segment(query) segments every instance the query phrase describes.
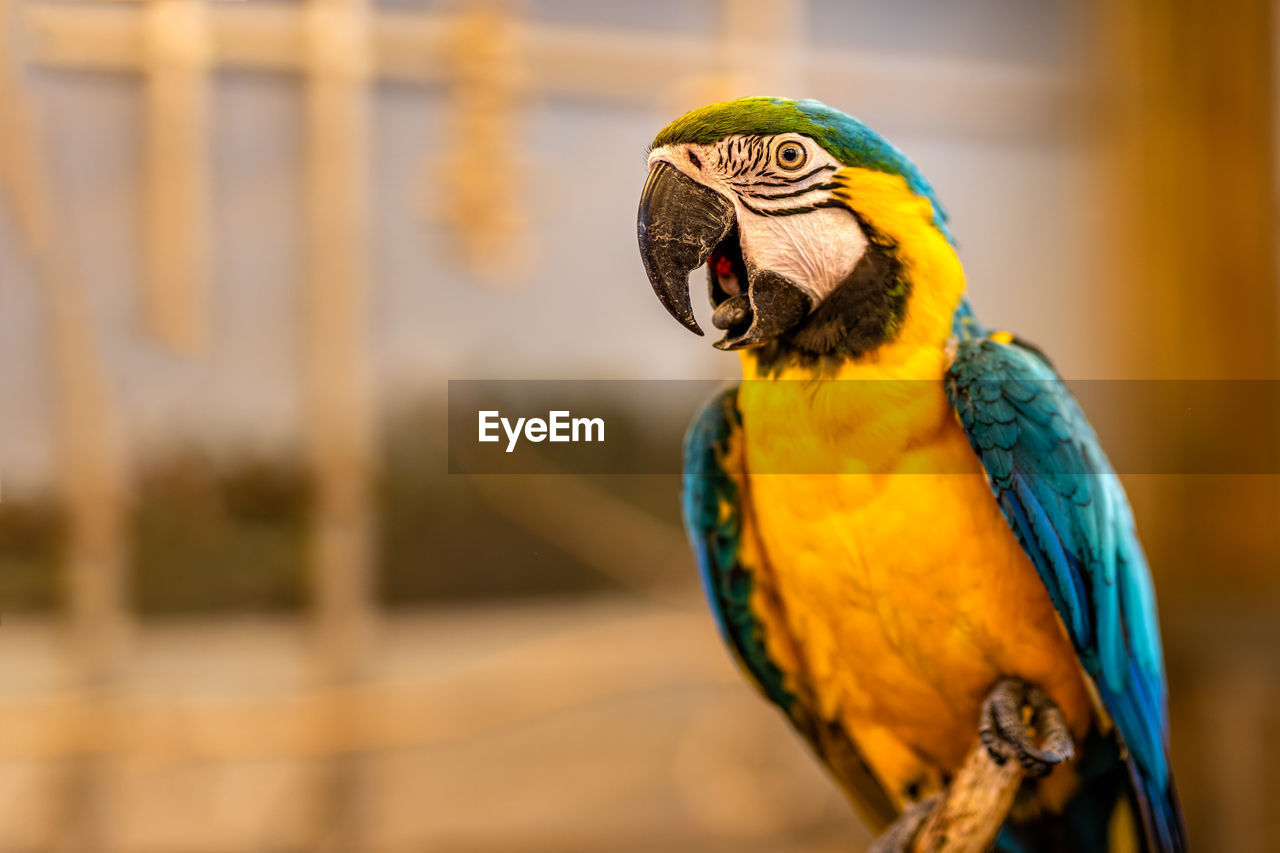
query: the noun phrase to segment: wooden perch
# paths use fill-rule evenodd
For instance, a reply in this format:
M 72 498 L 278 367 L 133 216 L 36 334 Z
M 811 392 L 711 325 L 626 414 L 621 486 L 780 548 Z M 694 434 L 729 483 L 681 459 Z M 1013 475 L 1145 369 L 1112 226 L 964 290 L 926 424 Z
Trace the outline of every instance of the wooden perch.
M 962 767 L 920 828 L 913 846 L 914 853 L 982 853 L 990 848 L 1011 807 L 1025 772 L 1017 760 L 1012 759 L 999 766 L 984 746 L 978 741 L 968 754 Z
M 1075 756 L 1074 741 L 1061 710 L 1041 687 L 1016 677 L 1000 679 L 983 702 L 977 740 L 960 769 L 944 791 L 907 807 L 869 849 L 874 853 L 982 853 L 990 848 L 1011 808 L 1026 772 L 1041 776 Z M 993 757 L 992 749 L 1007 758 L 1002 762 Z

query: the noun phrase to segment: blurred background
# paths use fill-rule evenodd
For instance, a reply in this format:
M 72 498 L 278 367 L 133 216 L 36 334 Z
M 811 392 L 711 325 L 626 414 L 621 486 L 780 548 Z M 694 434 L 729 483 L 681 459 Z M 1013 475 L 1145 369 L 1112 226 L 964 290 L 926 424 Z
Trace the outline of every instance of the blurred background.
M 693 106 L 748 93 L 815 97 L 864 119 L 915 158 L 948 208 L 982 319 L 1039 343 L 1072 379 L 1275 379 L 1280 371 L 1276 270 L 1276 18 L 1271 3 L 1026 0 L 720 0 L 437 2 L 422 0 L 0 0 L 0 851 L 844 851 L 864 846 L 869 835 L 781 719 L 737 675 L 702 604 L 677 517 L 677 476 L 449 475 L 444 406 L 449 378 L 733 378 L 738 363 L 681 330 L 652 299 L 635 251 L 634 218 L 648 143 L 663 124 Z M 1172 693 L 1174 757 L 1192 836 L 1200 850 L 1280 851 L 1280 476 L 1125 474 L 1159 587 Z M 1140 442 L 1174 463 L 1195 454 L 1192 429 L 1232 445 L 1264 421 L 1135 418 L 1112 427 L 1110 440 Z M 597 404 L 642 453 L 664 451 L 692 412 L 683 406 L 635 408 L 622 392 Z

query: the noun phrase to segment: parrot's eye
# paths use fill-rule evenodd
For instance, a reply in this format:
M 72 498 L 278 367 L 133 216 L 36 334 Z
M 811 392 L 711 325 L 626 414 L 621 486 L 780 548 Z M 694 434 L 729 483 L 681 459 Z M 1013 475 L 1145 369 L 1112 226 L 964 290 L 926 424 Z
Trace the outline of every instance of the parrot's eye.
M 804 147 L 798 142 L 788 141 L 779 146 L 776 152 L 776 159 L 779 166 L 788 170 L 795 170 L 801 168 L 807 160 L 807 153 Z

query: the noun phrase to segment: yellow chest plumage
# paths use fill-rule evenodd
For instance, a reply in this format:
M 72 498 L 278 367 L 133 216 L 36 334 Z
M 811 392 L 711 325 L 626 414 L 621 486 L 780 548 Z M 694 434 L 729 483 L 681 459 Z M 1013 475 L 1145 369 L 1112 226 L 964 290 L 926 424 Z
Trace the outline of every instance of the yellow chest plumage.
M 994 503 L 978 462 L 950 408 L 941 380 L 884 380 L 875 365 L 847 370 L 839 380 L 762 380 L 745 382 L 739 393 L 750 507 L 744 532 L 758 551 L 758 595 L 780 604 L 760 606 L 766 637 L 778 638 L 775 656 L 810 686 L 822 717 L 842 721 L 892 797 L 937 787 L 943 774 L 956 770 L 975 740 L 981 700 L 1000 677 L 1014 674 L 1043 685 L 1061 705 L 1078 736 L 1087 731 L 1091 706 L 1070 643 L 1041 581 Z

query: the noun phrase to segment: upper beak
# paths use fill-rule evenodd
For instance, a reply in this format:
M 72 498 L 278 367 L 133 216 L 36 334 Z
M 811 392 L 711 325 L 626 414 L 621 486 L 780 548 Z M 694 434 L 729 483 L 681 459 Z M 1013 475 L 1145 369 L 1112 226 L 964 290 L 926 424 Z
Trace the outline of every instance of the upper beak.
M 669 313 L 694 333 L 704 334 L 693 315 L 688 279 L 690 272 L 704 264 L 717 244 L 726 237 L 735 224 L 734 207 L 723 196 L 688 177 L 667 161 L 659 161 L 651 169 L 640 201 L 638 215 L 638 237 L 641 256 L 653 290 Z

